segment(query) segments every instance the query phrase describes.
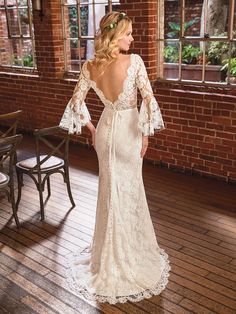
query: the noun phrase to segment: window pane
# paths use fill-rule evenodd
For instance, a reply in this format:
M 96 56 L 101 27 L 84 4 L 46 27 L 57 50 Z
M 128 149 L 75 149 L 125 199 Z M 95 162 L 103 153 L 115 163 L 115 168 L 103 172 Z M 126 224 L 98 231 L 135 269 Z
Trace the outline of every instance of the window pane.
M 206 81 L 217 82 L 225 82 L 226 76 L 226 72 L 228 72 L 223 69 L 223 66 L 225 62 L 225 60 L 228 60 L 229 50 L 229 43 L 224 41 L 216 41 L 208 43 L 207 42 L 206 49 L 206 64 L 205 79 Z
M 28 10 L 27 8 L 25 9 L 19 9 L 19 13 L 21 26 L 21 32 L 23 36 L 30 36 L 29 19 L 28 14 Z
M 86 5 L 81 5 L 80 8 L 80 21 L 81 25 L 80 26 L 81 36 L 88 36 L 89 34 L 88 25 L 89 13 L 92 9 L 92 6 Z M 95 33 L 93 31 L 91 35 Z
M 0 59 L 1 65 L 5 66 L 7 65 L 11 65 L 11 52 L 10 41 L 7 39 L 0 38 Z
M 198 1 L 192 0 L 186 0 L 185 3 L 185 15 L 184 32 L 184 36 L 200 36 L 201 32 L 201 17 L 203 4 L 203 0 Z
M 27 6 L 27 0 L 17 0 L 19 8 L 21 6 Z
M 34 65 L 33 63 L 32 46 L 31 40 L 27 40 L 15 39 L 12 41 L 13 51 L 13 57 L 14 57 L 13 61 L 13 65 L 27 67 L 33 67 Z
M 26 67 L 32 67 L 34 66 L 33 61 L 32 45 L 32 41 L 30 40 L 23 40 L 22 43 L 22 51 L 23 61 L 23 65 Z
M 181 75 L 182 79 L 187 80 L 192 80 L 201 81 L 202 79 L 202 50 L 198 41 L 194 41 L 192 42 L 183 42 L 182 45 L 182 58 L 181 71 Z
M 165 42 L 164 49 L 164 78 L 169 79 L 178 79 L 179 75 L 179 43 L 177 42 Z
M 183 42 L 182 45 L 182 63 L 185 64 L 197 64 L 201 63 L 202 57 L 202 50 L 198 41 L 196 41 L 191 42 Z
M 228 57 L 229 47 L 229 43 L 224 41 L 213 41 L 207 43 L 206 48 L 207 63 L 209 64 L 216 65 L 222 65 L 222 61 Z
M 7 22 L 5 11 L 5 8 L 4 10 L 0 10 L 0 37 L 8 37 Z
M 225 58 L 222 62 L 223 66 L 222 69 L 221 69 L 224 74 L 225 80 L 227 80 L 227 76 L 229 75 L 229 82 L 232 84 L 236 84 L 236 43 L 232 43 L 230 56 L 232 57 L 230 58 Z
M 22 55 L 22 43 L 20 39 L 15 39 L 13 40 L 12 41 L 13 60 L 13 65 L 19 66 L 23 66 Z
M 16 6 L 16 1 L 14 0 L 7 0 L 6 3 L 6 4 L 8 7 L 15 6 Z
M 164 1 L 164 11 L 165 13 L 164 22 L 165 38 L 179 38 L 180 22 L 180 1 L 178 0 L 176 1 Z
M 80 64 L 81 62 L 86 60 L 92 58 L 93 54 L 93 40 L 80 40 L 82 41 L 77 40 L 77 47 L 74 47 L 74 44 L 70 43 L 72 42 L 72 40 L 67 42 L 69 43 L 67 44 L 71 44 L 70 53 L 70 55 L 68 55 L 68 70 L 72 71 L 76 71 L 79 72 L 80 70 Z
M 11 35 L 19 35 L 20 33 L 19 24 L 18 13 L 17 15 L 18 10 L 16 9 L 8 9 L 7 12 L 9 20 L 9 26 Z
M 81 42 L 81 46 L 84 47 L 84 57 L 85 59 L 89 59 L 93 58 L 94 52 L 94 40 L 82 40 Z
M 63 0 L 64 4 L 72 5 L 76 5 L 77 1 L 75 0 L 64 0 L 64 2 Z
M 206 7 L 206 11 L 204 15 L 205 18 L 206 32 L 210 37 L 214 37 L 217 36 L 222 37 L 222 36 L 226 37 L 227 35 L 228 30 L 229 14 L 229 0 L 221 1 L 212 0 L 208 0 L 208 6 Z
M 233 37 L 236 38 L 236 3 L 235 3 L 233 15 Z
M 74 6 L 69 6 L 65 8 L 65 13 L 67 16 L 69 20 L 69 37 L 74 38 L 78 38 L 78 28 L 77 17 L 78 19 L 77 10 L 77 6 L 72 5 Z

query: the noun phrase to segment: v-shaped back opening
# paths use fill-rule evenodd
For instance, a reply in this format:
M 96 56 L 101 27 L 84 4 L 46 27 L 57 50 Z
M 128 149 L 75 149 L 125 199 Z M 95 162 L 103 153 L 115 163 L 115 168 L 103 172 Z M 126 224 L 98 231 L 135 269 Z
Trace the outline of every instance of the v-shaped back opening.
M 121 85 L 121 89 L 119 93 L 116 97 L 115 100 L 110 100 L 104 93 L 102 89 L 101 89 L 97 86 L 97 82 L 95 80 L 91 79 L 91 75 L 89 69 L 88 70 L 87 65 L 86 63 L 86 68 L 88 76 L 88 78 L 92 84 L 92 86 L 97 93 L 102 99 L 103 100 L 108 102 L 112 104 L 115 104 L 123 94 L 125 91 L 125 87 L 127 80 L 128 82 L 130 70 L 133 64 L 132 60 L 133 54 L 130 55 L 129 65 L 126 70 L 126 75 Z

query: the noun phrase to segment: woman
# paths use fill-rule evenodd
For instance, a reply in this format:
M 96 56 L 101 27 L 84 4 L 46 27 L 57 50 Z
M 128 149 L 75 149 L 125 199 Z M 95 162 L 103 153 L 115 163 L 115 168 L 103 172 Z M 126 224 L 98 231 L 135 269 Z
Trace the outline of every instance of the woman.
M 169 264 L 167 254 L 158 246 L 150 217 L 143 184 L 142 173 L 142 163 L 148 144 L 148 136 L 154 134 L 154 130 L 162 130 L 164 126 L 159 107 L 153 95 L 144 64 L 140 56 L 135 54 L 121 54 L 128 51 L 133 40 L 131 19 L 124 13 L 113 12 L 104 16 L 100 23 L 100 30 L 95 40 L 95 50 L 94 59 L 84 63 L 81 73 L 72 98 L 67 106 L 60 125 L 71 133 L 75 132 L 81 133 L 81 126 L 86 125 L 91 132 L 92 142 L 97 153 L 99 164 L 99 186 L 95 230 L 93 240 L 90 249 L 75 254 L 69 261 L 69 279 L 74 289 L 88 298 L 102 302 L 108 302 L 112 304 L 129 300 L 135 302 L 159 294 L 165 287 L 168 281 Z M 96 129 L 91 122 L 90 116 L 84 101 L 89 88 L 93 88 L 105 106 Z M 143 100 L 139 114 L 137 108 L 137 87 L 140 90 Z

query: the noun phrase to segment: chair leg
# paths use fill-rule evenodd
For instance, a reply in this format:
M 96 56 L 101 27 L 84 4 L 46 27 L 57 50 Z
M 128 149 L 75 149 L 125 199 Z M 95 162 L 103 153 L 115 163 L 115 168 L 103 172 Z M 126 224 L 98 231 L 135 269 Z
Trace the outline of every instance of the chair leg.
M 44 208 L 43 193 L 42 187 L 43 186 L 39 185 L 38 190 L 39 192 L 40 206 L 41 219 L 43 222 L 44 218 Z
M 48 195 L 48 199 L 51 195 L 51 191 L 50 184 L 50 177 L 48 177 L 47 179 L 47 183 Z
M 9 186 L 10 188 L 10 197 L 13 213 L 14 218 L 18 229 L 19 227 L 20 229 L 20 225 L 19 220 L 17 214 L 17 209 L 15 201 L 14 189 L 14 185 L 12 179 Z
M 72 205 L 72 207 L 75 207 L 75 202 L 74 202 L 71 190 L 69 176 L 69 171 L 67 167 L 64 168 L 65 173 L 66 183 L 67 187 L 68 195 L 70 199 L 70 201 Z
M 16 171 L 17 175 L 18 188 L 18 192 L 16 206 L 16 210 L 17 212 L 18 208 L 21 198 L 21 194 L 23 183 L 23 174 L 18 171 Z

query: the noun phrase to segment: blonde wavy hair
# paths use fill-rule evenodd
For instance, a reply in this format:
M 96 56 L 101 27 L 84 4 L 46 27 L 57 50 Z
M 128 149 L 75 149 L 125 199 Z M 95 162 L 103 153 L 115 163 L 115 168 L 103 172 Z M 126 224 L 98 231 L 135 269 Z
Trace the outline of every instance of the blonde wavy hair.
M 100 29 L 95 37 L 94 48 L 94 58 L 92 62 L 99 70 L 103 69 L 114 61 L 115 61 L 117 57 L 115 55 L 116 52 L 119 51 L 118 40 L 123 38 L 127 29 L 132 22 L 130 18 L 124 13 L 118 12 L 110 12 L 103 17 L 100 22 Z

